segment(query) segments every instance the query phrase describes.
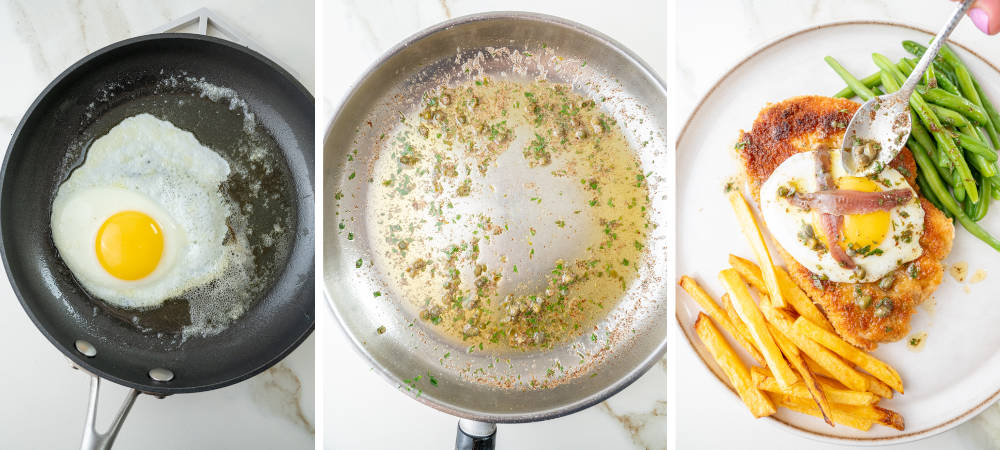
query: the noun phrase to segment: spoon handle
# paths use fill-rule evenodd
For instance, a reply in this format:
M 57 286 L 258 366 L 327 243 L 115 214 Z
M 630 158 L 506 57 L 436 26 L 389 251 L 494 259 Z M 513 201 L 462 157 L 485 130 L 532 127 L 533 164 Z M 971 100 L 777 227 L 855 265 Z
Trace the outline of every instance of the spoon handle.
M 901 87 L 900 90 L 907 98 L 911 94 L 927 69 L 937 55 L 942 46 L 964 15 L 974 2 L 974 0 L 965 0 L 955 11 L 945 26 L 941 29 L 927 49 L 908 78 Z

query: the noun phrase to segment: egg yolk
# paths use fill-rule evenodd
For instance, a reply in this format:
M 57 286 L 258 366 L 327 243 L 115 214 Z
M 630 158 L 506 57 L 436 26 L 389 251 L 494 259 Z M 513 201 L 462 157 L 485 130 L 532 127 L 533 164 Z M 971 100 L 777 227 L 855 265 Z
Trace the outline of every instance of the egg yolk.
M 111 216 L 104 222 L 98 231 L 96 239 L 96 255 L 103 268 L 114 277 L 129 281 L 141 279 L 153 272 L 161 258 L 164 246 L 164 239 L 160 226 L 149 215 L 136 211 L 122 211 Z
M 889 211 L 876 211 L 870 213 L 845 215 L 840 238 L 841 247 L 848 248 L 861 249 L 867 246 L 873 249 L 883 242 L 889 231 L 891 220 Z M 867 178 L 857 177 L 841 177 L 836 180 L 838 189 L 866 192 L 877 192 L 881 190 L 877 183 Z M 828 239 L 820 233 L 821 240 L 828 245 Z M 814 223 L 819 224 L 818 220 L 814 218 Z

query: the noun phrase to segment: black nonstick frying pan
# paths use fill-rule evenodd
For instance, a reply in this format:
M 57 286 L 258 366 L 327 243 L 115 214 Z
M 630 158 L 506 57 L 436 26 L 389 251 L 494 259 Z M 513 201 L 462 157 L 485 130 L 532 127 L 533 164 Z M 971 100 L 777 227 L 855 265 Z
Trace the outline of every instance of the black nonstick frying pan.
M 242 46 L 211 37 L 182 34 L 147 35 L 119 42 L 88 55 L 57 77 L 32 104 L 13 135 L 0 176 L 0 249 L 10 282 L 26 312 L 41 332 L 81 370 L 92 374 L 91 405 L 83 442 L 84 448 L 108 448 L 138 392 L 160 396 L 211 390 L 242 381 L 280 361 L 310 334 L 314 325 L 314 99 L 306 89 L 278 65 Z M 160 308 L 141 312 L 120 310 L 86 294 L 59 257 L 50 232 L 51 204 L 58 186 L 83 159 L 89 144 L 125 118 L 145 111 L 188 131 L 235 166 L 245 159 L 248 144 L 264 152 L 255 156 L 272 161 L 267 172 L 251 173 L 223 187 L 241 206 L 252 208 L 250 242 L 255 253 L 254 276 L 263 282 L 251 294 L 245 313 L 215 335 L 183 336 L 189 316 L 184 298 L 169 300 Z M 100 377 L 134 389 L 108 433 L 99 434 L 92 430 Z M 259 244 L 276 236 L 263 236 L 276 222 L 288 225 L 280 236 L 285 246 Z M 247 183 L 258 181 L 270 200 L 248 195 Z

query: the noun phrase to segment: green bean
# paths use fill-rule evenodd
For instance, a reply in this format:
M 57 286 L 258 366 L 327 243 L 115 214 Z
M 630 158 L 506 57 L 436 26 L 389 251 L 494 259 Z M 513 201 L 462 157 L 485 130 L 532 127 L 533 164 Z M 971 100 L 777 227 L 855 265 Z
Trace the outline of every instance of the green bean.
M 948 183 L 953 184 L 960 179 L 955 176 L 954 171 L 955 173 L 954 167 L 950 160 L 944 152 L 939 150 L 936 145 L 930 151 L 935 160 L 937 166 L 940 170 L 941 176 L 945 178 Z
M 953 194 L 956 200 L 960 202 L 964 201 L 967 193 L 964 186 L 956 172 L 953 172 L 952 189 Z
M 977 80 L 973 77 L 972 81 L 977 93 L 979 96 L 983 107 L 995 128 L 1000 128 L 1000 115 L 994 107 L 992 103 L 982 90 Z M 1000 147 L 1000 142 L 994 141 L 993 142 L 994 147 Z
M 922 77 L 923 83 L 929 88 L 936 88 L 938 84 L 936 79 L 935 72 L 934 68 L 932 63 L 925 71 Z
M 914 147 L 913 153 L 918 166 L 923 171 L 925 180 L 929 188 L 929 191 L 934 193 L 941 203 L 945 210 L 951 213 L 957 221 L 972 234 L 986 243 L 998 251 L 1000 251 L 1000 241 L 991 235 L 974 221 L 962 212 L 955 200 L 947 191 L 928 156 L 919 145 Z
M 972 75 L 954 52 L 950 48 L 947 44 L 942 45 L 939 53 L 945 62 L 952 67 L 955 72 L 959 87 L 964 97 L 968 99 L 978 106 L 982 107 L 983 103 L 975 86 Z M 989 120 L 985 127 L 992 143 L 996 146 L 1000 146 L 1000 135 L 998 135 L 997 124 Z
M 983 108 L 960 96 L 948 92 L 939 88 L 919 90 L 922 96 L 930 103 L 948 108 L 965 116 L 981 125 L 987 126 L 990 124 L 990 120 L 986 112 Z
M 858 80 L 868 88 L 872 88 L 876 86 L 880 83 L 879 72 L 877 72 Z M 852 88 L 848 86 L 837 92 L 833 97 L 838 98 L 846 98 L 848 99 L 856 96 L 855 92 Z
M 959 127 L 970 126 L 972 123 L 961 114 L 951 109 L 941 106 L 933 104 L 929 104 L 931 109 L 939 118 L 943 124 L 958 128 Z
M 942 146 L 955 165 L 967 195 L 974 201 L 978 201 L 979 197 L 977 189 L 969 168 L 961 152 L 955 143 L 944 134 L 943 127 L 935 114 L 931 111 L 923 97 L 918 92 L 913 92 L 909 100 L 910 105 L 925 124 L 940 146 Z M 884 56 L 876 53 L 872 55 L 874 62 L 883 70 L 887 71 L 896 78 L 888 81 L 895 82 L 885 86 L 887 90 L 895 91 L 899 89 L 899 83 L 905 78 L 897 67 Z
M 994 160 L 990 160 L 990 156 L 979 155 L 973 152 L 968 159 L 977 171 L 986 178 L 990 178 L 997 175 L 1000 170 Z M 976 141 L 981 146 L 989 150 L 992 155 L 997 155 L 989 146 L 988 141 L 982 133 L 977 127 L 967 126 L 969 127 L 962 127 L 960 131 Z
M 974 217 L 976 213 L 976 204 L 972 202 L 969 198 L 965 198 L 962 202 L 962 208 L 965 213 L 971 220 L 975 221 Z
M 961 95 L 958 89 L 947 73 L 944 73 L 941 68 L 935 64 L 935 77 L 939 87 L 952 94 L 957 95 Z M 896 64 L 902 71 L 904 75 L 909 76 L 915 67 L 917 60 L 913 59 L 904 58 L 900 61 L 904 64 Z
M 998 159 L 997 153 L 983 144 L 977 137 L 973 137 L 963 132 L 955 133 L 959 144 L 962 148 L 970 152 L 981 156 L 988 161 L 992 162 Z M 987 177 L 991 177 L 995 175 L 987 175 Z
M 977 222 L 983 219 L 986 215 L 988 213 L 989 205 L 992 195 L 992 183 L 987 182 L 984 181 L 980 183 L 982 191 L 982 197 L 974 209 L 974 213 L 970 218 Z
M 943 76 L 940 76 L 937 78 L 939 87 L 950 93 L 954 95 L 960 95 L 960 92 L 957 86 L 947 77 Z
M 874 98 L 875 94 L 865 85 L 846 70 L 831 56 L 826 56 L 824 59 L 831 68 L 840 76 L 856 95 L 866 101 Z
M 926 147 L 935 145 L 933 139 L 925 127 L 920 122 L 912 110 L 910 111 L 911 117 L 911 137 L 915 138 L 918 142 L 926 148 Z
M 939 55 L 933 60 L 932 64 L 939 75 L 944 75 L 953 79 L 955 78 L 954 71 L 949 68 L 943 58 Z M 914 41 L 907 40 L 902 42 L 904 50 L 919 58 L 927 51 L 925 46 Z M 909 61 L 914 68 L 916 65 L 916 60 Z
M 987 177 L 997 176 L 998 172 L 993 162 L 986 160 L 978 155 L 970 152 L 968 152 L 971 167 L 975 169 L 976 172 Z
M 916 180 L 920 189 L 920 193 L 938 209 L 944 212 L 950 216 L 950 214 L 943 206 L 937 196 L 927 183 L 925 174 L 923 176 L 923 171 L 918 169 Z

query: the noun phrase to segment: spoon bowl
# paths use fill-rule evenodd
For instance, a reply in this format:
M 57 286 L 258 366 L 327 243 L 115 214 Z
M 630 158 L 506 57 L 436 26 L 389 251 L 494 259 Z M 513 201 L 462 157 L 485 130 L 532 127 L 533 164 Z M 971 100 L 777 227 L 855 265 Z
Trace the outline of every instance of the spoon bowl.
M 860 176 L 868 176 L 879 172 L 891 162 L 902 149 L 908 139 L 911 129 L 911 117 L 908 92 L 896 91 L 898 92 L 875 97 L 863 104 L 854 114 L 846 130 L 842 147 L 842 161 L 847 172 Z

